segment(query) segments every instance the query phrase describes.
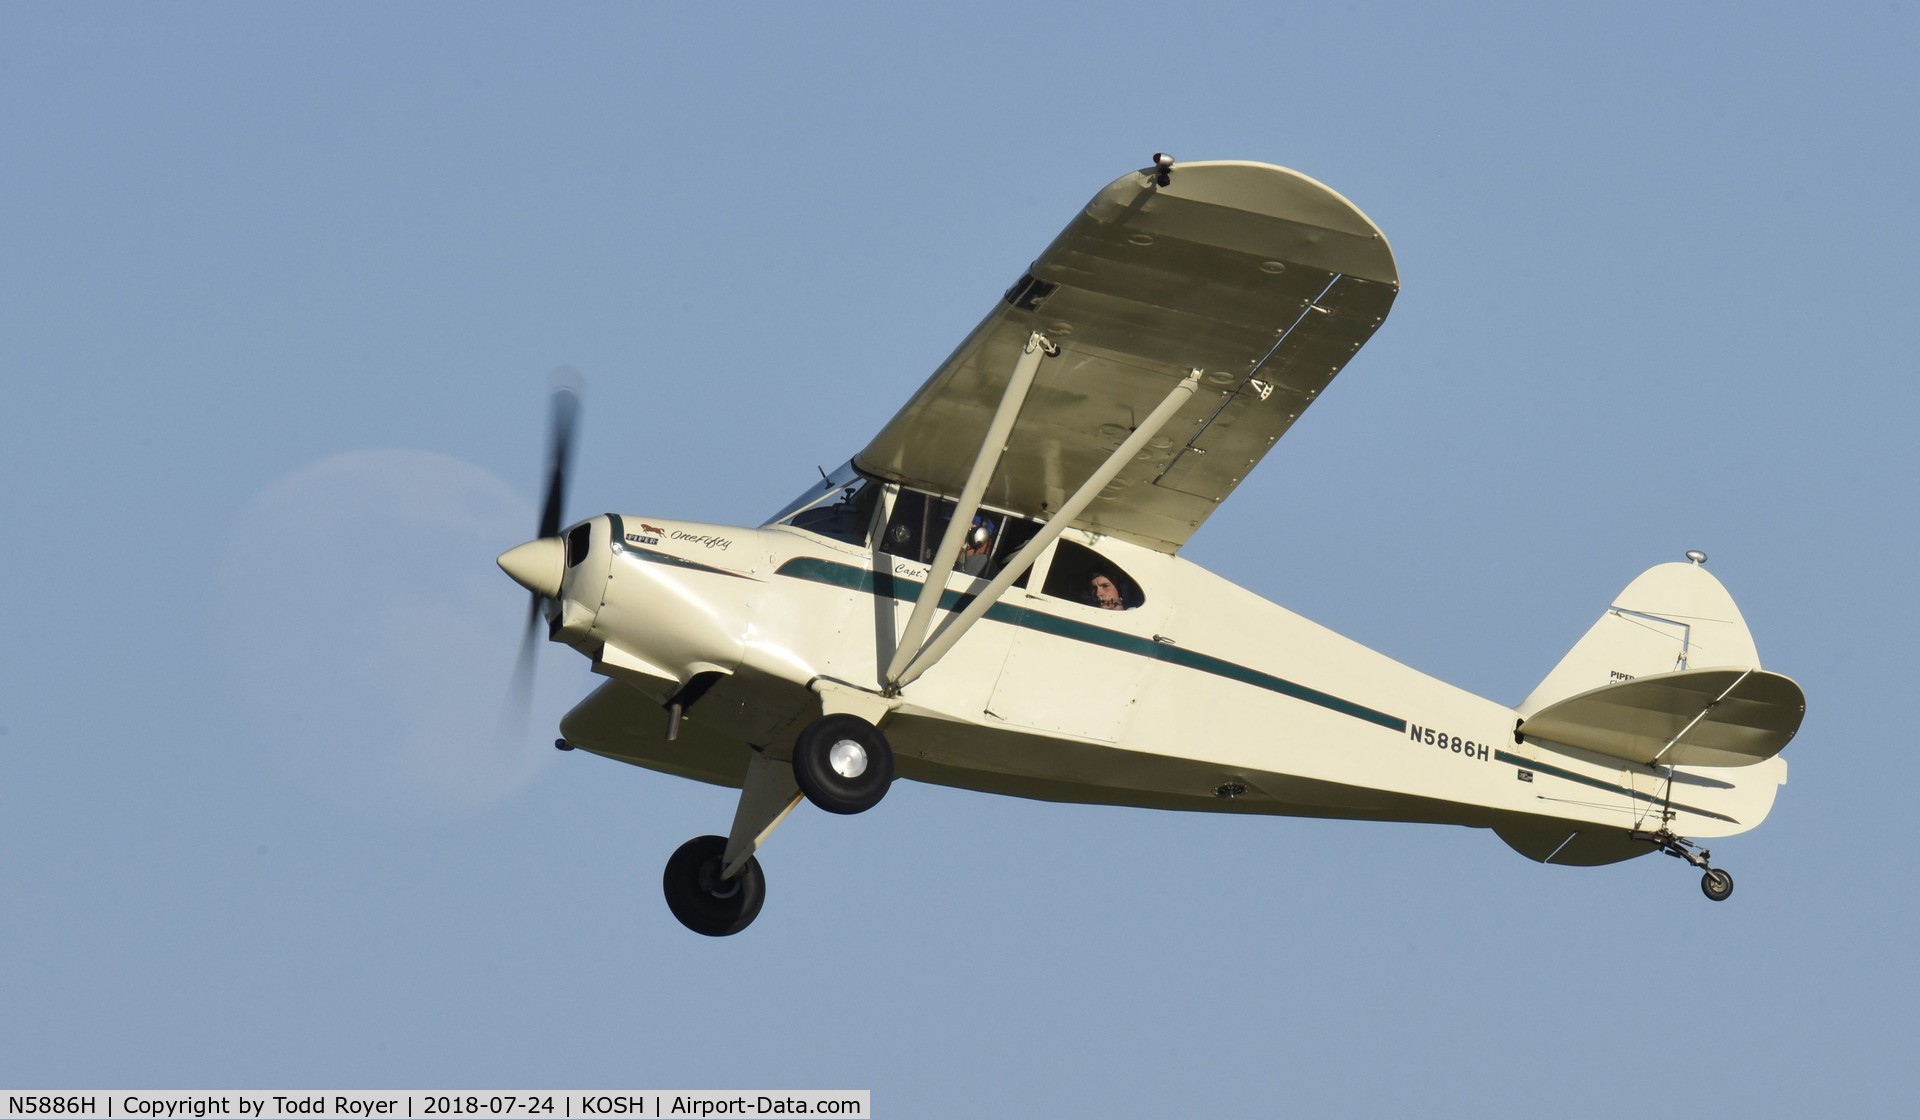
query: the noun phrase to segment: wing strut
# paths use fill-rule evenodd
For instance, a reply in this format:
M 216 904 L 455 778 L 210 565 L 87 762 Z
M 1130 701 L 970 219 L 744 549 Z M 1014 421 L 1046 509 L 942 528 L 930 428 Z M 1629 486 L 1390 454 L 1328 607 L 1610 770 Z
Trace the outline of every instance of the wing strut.
M 1033 332 L 1027 341 L 979 449 L 933 561 L 887 671 L 887 680 L 896 681 L 919 651 L 961 549 L 970 532 L 979 503 L 1007 445 L 1011 429 L 1023 405 L 1042 359 L 1059 350 L 1039 332 Z
M 958 640 L 978 620 L 1086 508 L 1107 484 L 1128 464 L 1193 395 L 1203 372 L 1196 368 L 1182 380 L 1027 543 L 985 588 L 975 594 L 971 602 L 910 659 L 905 670 L 889 679 L 887 693 L 894 694 L 933 666 Z M 930 577 L 928 584 L 936 597 L 944 585 L 935 586 Z M 953 523 L 961 521 L 957 510 Z

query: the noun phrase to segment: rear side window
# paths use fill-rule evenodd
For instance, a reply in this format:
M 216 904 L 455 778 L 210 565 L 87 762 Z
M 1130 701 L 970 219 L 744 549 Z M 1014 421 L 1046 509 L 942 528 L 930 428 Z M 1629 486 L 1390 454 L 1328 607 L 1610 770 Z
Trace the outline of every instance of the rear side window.
M 1144 604 L 1144 596 L 1136 582 L 1116 564 L 1091 549 L 1063 539 L 1058 544 L 1042 590 L 1043 594 L 1089 606 L 1112 610 L 1131 610 Z

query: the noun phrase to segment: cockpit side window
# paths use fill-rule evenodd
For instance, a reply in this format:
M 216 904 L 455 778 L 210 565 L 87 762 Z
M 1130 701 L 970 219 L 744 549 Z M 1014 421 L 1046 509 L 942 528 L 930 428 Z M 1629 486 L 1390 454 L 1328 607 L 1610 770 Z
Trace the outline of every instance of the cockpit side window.
M 786 522 L 794 527 L 857 546 L 864 546 L 867 542 L 874 509 L 881 487 L 863 478 L 856 477 L 833 496 L 792 515 Z
M 925 564 L 931 564 L 954 513 L 956 503 L 904 488 L 900 489 L 878 547 L 881 551 Z M 983 508 L 976 513 L 954 568 L 958 573 L 991 579 L 1040 528 L 1035 522 Z M 1023 572 L 1013 584 L 1025 588 L 1027 575 Z
M 1144 595 L 1135 581 L 1119 567 L 1093 550 L 1070 541 L 1061 540 L 1058 544 L 1047 573 L 1043 594 L 1090 606 L 1117 611 L 1134 609 L 1144 605 Z
M 897 495 L 879 547 L 882 551 L 921 563 L 930 563 L 953 510 L 953 502 L 929 500 L 927 494 L 903 489 Z
M 1039 523 L 1018 518 L 1008 517 L 998 533 L 994 536 L 990 556 L 984 574 L 990 577 L 998 574 L 1041 528 Z M 1024 573 L 1015 580 L 1014 586 L 1025 588 L 1027 577 Z

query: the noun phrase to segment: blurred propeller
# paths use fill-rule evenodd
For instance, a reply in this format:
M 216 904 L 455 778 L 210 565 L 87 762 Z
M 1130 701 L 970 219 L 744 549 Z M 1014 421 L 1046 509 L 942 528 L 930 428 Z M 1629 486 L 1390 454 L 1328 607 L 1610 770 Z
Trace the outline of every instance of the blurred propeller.
M 561 527 L 574 437 L 584 382 L 578 371 L 570 366 L 559 366 L 551 373 L 550 418 L 545 461 L 547 484 L 538 524 L 536 542 L 557 541 Z M 539 628 L 543 606 L 548 596 L 534 590 L 508 697 L 508 710 L 514 718 L 504 722 L 517 741 L 524 736 L 531 701 Z
M 571 367 L 562 365 L 553 372 L 553 387 L 550 397 L 550 422 L 548 444 L 548 484 L 537 536 L 543 538 L 556 536 L 561 526 L 568 470 L 570 465 L 572 442 L 578 415 L 580 374 Z

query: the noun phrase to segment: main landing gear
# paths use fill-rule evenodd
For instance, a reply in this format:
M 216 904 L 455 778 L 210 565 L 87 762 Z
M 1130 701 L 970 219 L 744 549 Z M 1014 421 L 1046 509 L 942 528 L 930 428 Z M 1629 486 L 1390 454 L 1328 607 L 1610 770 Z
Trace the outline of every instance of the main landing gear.
M 1733 893 L 1734 879 L 1726 870 L 1711 867 L 1709 862 L 1711 854 L 1706 848 L 1696 852 L 1693 843 L 1663 828 L 1655 832 L 1634 831 L 1629 834 L 1632 839 L 1651 843 L 1670 856 L 1684 860 L 1694 866 L 1702 869 L 1701 890 L 1712 901 L 1724 901 Z
M 864 719 L 850 714 L 835 714 L 816 719 L 799 736 L 794 747 L 792 765 L 796 782 L 809 801 L 827 811 L 846 816 L 863 812 L 877 804 L 887 793 L 894 775 L 892 751 L 882 732 Z
M 764 903 L 765 879 L 754 853 L 803 798 L 835 814 L 850 815 L 867 810 L 884 798 L 894 776 L 892 748 L 878 728 L 859 716 L 841 713 L 816 718 L 797 738 L 790 763 L 756 750 L 750 761 L 729 836 L 700 836 L 681 846 L 667 862 L 662 886 L 670 910 L 685 927 L 704 936 L 721 937 L 738 933 L 752 923 Z
M 696 933 L 714 937 L 728 936 L 745 928 L 756 918 L 764 901 L 765 877 L 756 859 L 750 856 L 741 870 L 731 878 L 721 877 L 727 837 L 708 835 L 694 838 L 679 847 L 666 864 L 662 885 L 670 910 L 681 923 Z

